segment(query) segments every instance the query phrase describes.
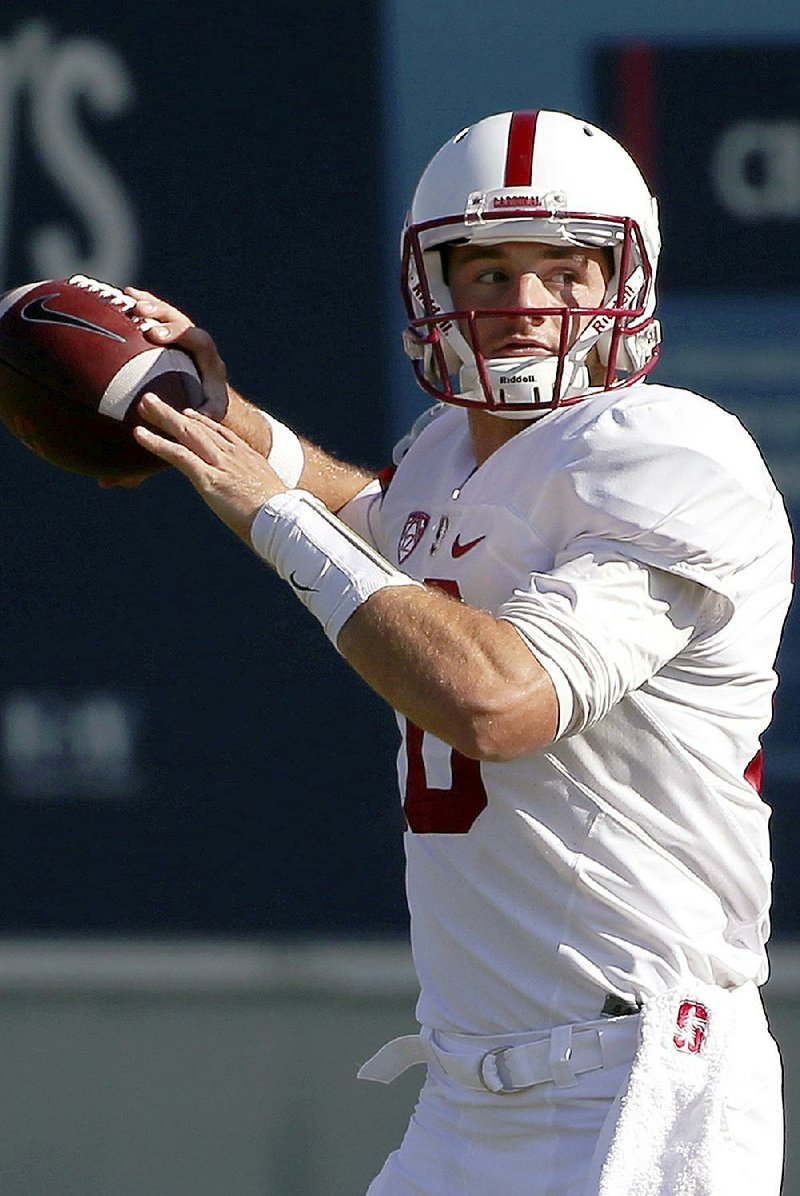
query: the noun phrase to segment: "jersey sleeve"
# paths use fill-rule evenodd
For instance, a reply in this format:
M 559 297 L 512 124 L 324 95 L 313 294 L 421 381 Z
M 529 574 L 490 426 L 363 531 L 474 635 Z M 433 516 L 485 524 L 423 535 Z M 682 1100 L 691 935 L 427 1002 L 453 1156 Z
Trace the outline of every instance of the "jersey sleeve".
M 713 627 L 725 611 L 719 596 L 695 582 L 628 560 L 620 560 L 608 545 L 596 544 L 593 548 L 585 544 L 579 555 L 561 561 L 551 573 L 531 575 L 529 591 L 517 590 L 498 612 L 498 617 L 511 623 L 551 677 L 559 702 L 558 737 L 579 732 L 599 720 L 628 693 L 638 688 L 685 648 L 697 631 Z
M 338 517 L 372 547 L 378 549 L 376 522 L 379 516 L 383 487 L 379 476 L 373 479 L 336 512 Z
M 786 521 L 782 503 L 754 442 L 735 417 L 702 399 L 682 391 L 674 399 L 611 403 L 592 423 L 561 447 L 564 452 L 548 487 L 547 501 L 561 512 L 556 552 L 577 556 L 582 540 L 590 551 L 598 542 L 612 547 L 615 555 L 694 581 L 735 604 L 742 570 L 775 539 L 776 528 Z
M 393 463 L 398 466 L 411 447 L 430 424 L 448 411 L 448 404 L 439 402 L 423 411 L 414 421 L 408 432 L 395 444 L 392 454 Z
M 528 586 L 517 589 L 497 614 L 511 622 L 553 678 L 561 709 L 559 734 L 572 734 L 594 724 L 627 694 L 643 685 L 696 639 L 706 639 L 724 628 L 747 600 L 766 555 L 779 562 L 787 556 L 787 523 L 781 500 L 753 441 L 735 418 L 698 397 L 679 392 L 675 402 L 653 401 L 648 397 L 612 402 L 597 417 L 579 426 L 574 435 L 554 441 L 549 458 L 551 471 L 530 517 L 535 526 L 549 526 L 554 563 L 546 573 L 531 572 Z

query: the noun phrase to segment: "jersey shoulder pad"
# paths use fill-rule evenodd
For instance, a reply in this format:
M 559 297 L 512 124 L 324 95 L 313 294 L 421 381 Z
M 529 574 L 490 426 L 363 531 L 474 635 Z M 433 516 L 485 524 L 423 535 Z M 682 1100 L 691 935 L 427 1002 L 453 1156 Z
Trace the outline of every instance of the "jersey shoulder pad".
M 413 444 L 428 427 L 434 421 L 445 413 L 448 409 L 447 404 L 437 403 L 418 416 L 407 433 L 397 442 L 393 450 L 392 457 L 395 466 L 399 465 L 401 461 Z
M 691 578 L 723 592 L 729 589 L 739 569 L 771 548 L 783 552 L 788 524 L 782 502 L 755 442 L 737 418 L 703 397 L 685 391 L 651 385 L 635 387 L 612 401 L 586 405 L 587 409 L 565 432 L 559 447 L 560 462 L 554 482 L 578 534 L 615 543 L 622 555 Z

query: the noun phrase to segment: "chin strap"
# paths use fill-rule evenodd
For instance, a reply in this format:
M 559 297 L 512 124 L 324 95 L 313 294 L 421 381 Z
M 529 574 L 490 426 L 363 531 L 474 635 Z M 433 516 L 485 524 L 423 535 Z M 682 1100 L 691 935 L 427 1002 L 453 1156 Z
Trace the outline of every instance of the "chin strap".
M 486 398 L 477 365 L 464 366 L 458 375 L 462 395 L 483 403 L 492 414 L 508 419 L 527 419 L 555 408 L 561 399 L 575 397 L 590 389 L 591 384 L 587 365 L 566 359 L 565 363 L 560 396 L 554 394 L 558 370 L 558 357 L 523 359 L 516 358 L 494 359 L 485 362 L 485 369 L 492 396 L 492 406 L 486 405 Z

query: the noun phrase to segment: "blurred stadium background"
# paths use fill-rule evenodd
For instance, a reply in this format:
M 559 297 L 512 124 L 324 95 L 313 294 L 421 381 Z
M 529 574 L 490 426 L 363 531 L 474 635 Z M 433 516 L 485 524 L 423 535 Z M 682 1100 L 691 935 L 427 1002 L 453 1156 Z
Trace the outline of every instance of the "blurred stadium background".
M 354 1081 L 356 1065 L 386 1038 L 412 1028 L 415 987 L 407 950 L 392 719 L 344 666 L 283 589 L 225 534 L 179 479 L 161 475 L 136 492 L 109 492 L 43 465 L 4 434 L 1 438 L 7 624 L 0 676 L 0 1108 L 0 1182 L 5 1196 L 342 1196 L 360 1192 L 403 1130 L 420 1077 L 410 1074 L 386 1091 Z M 663 202 L 666 242 L 661 286 L 666 345 L 658 379 L 698 389 L 736 412 L 753 431 L 797 518 L 800 490 L 796 365 L 800 299 L 800 13 L 794 0 L 756 7 L 726 0 L 543 6 L 524 0 L 351 0 L 347 5 L 254 3 L 115 6 L 5 0 L 0 13 L 0 288 L 77 271 L 155 289 L 214 331 L 236 384 L 341 455 L 378 466 L 421 401 L 399 350 L 398 233 L 413 181 L 441 141 L 476 117 L 513 107 L 561 107 L 608 125 L 640 155 Z M 776 856 L 775 933 L 767 1005 L 787 1063 L 789 1157 L 785 1196 L 800 1194 L 800 1151 L 793 1139 L 800 1108 L 800 875 L 798 871 L 798 610 L 792 613 L 781 660 L 782 689 L 765 749 Z

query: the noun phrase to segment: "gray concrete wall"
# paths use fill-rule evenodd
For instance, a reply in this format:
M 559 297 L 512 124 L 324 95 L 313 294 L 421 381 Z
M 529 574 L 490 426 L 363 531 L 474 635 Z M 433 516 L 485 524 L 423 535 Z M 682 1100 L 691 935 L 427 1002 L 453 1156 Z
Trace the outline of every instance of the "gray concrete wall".
M 415 981 L 406 949 L 397 945 L 334 944 L 278 947 L 237 943 L 19 943 L 0 945 L 0 1056 L 3 1060 L 0 1121 L 0 1188 L 5 1196 L 358 1196 L 402 1135 L 422 1076 L 416 1068 L 388 1087 L 357 1082 L 356 1066 L 388 1038 L 414 1029 Z M 773 977 L 766 991 L 768 1009 L 787 1064 L 790 1152 L 785 1196 L 800 1196 L 800 1158 L 791 1133 L 800 1115 L 800 950 L 782 946 L 773 953 Z

